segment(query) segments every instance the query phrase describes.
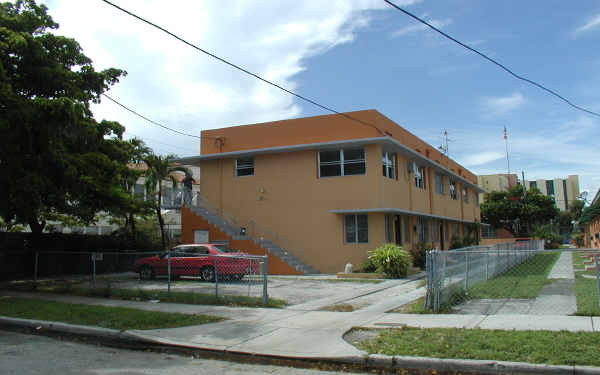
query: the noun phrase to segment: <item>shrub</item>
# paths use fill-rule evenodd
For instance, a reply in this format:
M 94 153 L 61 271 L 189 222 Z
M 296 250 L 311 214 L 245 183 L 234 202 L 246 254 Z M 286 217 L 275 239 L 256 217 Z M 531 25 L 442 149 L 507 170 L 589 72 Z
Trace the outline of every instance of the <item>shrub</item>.
M 410 253 L 412 257 L 413 262 L 413 266 L 418 267 L 422 269 L 425 267 L 426 259 L 426 252 L 433 249 L 433 245 L 432 247 L 431 244 L 421 242 L 416 244 L 410 249 Z
M 371 251 L 369 258 L 376 266 L 376 271 L 384 274 L 389 277 L 395 278 L 406 277 L 408 270 L 412 263 L 412 256 L 400 246 L 393 244 L 384 244 Z
M 358 272 L 371 273 L 375 273 L 377 269 L 377 266 L 369 256 L 359 267 L 360 268 L 356 271 Z

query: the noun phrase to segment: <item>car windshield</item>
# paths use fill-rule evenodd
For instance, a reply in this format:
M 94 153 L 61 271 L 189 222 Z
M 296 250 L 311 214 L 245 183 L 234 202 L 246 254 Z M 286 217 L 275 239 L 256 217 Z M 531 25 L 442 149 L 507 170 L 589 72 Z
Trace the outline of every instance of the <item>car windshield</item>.
M 239 252 L 238 250 L 232 249 L 225 246 L 214 246 L 216 250 L 222 253 L 234 253 Z

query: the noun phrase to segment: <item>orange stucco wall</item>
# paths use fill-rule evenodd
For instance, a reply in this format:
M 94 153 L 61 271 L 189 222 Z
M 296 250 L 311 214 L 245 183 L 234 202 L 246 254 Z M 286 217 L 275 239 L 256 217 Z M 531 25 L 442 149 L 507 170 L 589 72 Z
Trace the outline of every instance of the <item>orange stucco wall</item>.
M 585 243 L 585 247 L 590 248 L 600 248 L 600 216 L 597 216 L 590 221 L 585 227 L 585 239 L 584 237 Z

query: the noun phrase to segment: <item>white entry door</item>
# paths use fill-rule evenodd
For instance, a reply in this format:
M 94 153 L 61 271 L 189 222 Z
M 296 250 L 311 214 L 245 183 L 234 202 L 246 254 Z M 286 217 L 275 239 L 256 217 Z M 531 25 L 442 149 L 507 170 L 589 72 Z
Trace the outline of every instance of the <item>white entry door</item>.
M 207 230 L 194 230 L 194 243 L 209 243 L 209 231 Z

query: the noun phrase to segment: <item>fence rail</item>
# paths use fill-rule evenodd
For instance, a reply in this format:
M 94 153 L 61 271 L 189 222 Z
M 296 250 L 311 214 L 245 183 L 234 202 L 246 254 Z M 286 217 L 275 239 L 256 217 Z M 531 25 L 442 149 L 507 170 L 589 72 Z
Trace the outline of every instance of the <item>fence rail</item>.
M 0 252 L 0 257 L 4 266 L 10 265 L 17 270 L 4 279 L 21 280 L 31 280 L 36 284 L 47 281 L 68 280 L 78 286 L 94 289 L 109 288 L 123 290 L 142 290 L 149 293 L 156 292 L 165 292 L 169 295 L 174 292 L 213 294 L 217 297 L 228 295 L 246 296 L 262 298 L 263 305 L 268 303 L 268 257 L 233 253 L 225 253 L 221 255 L 205 254 L 200 255 L 177 252 L 121 252 L 51 251 L 25 252 Z

